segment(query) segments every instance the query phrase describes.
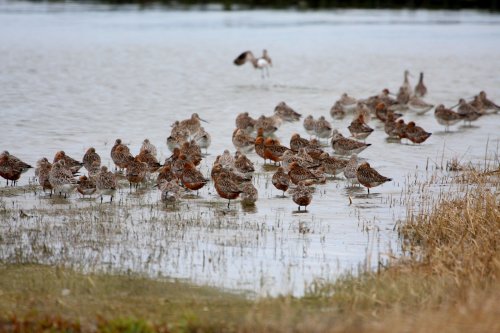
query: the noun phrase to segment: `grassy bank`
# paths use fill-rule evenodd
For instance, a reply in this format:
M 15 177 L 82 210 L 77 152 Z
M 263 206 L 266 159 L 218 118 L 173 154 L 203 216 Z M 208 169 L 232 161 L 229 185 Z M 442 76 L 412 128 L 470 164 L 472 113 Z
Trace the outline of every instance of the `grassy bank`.
M 407 220 L 399 225 L 398 229 L 405 255 L 391 262 L 376 272 L 366 272 L 356 276 L 345 276 L 334 283 L 315 283 L 306 296 L 299 299 L 288 297 L 262 299 L 258 301 L 208 288 L 196 287 L 187 284 L 152 280 L 129 276 L 85 275 L 59 268 L 33 265 L 0 266 L 0 331 L 32 330 L 71 331 L 142 332 L 157 331 L 180 332 L 421 332 L 455 332 L 459 331 L 490 332 L 500 331 L 500 243 L 499 172 L 484 173 L 469 171 L 455 177 L 453 183 L 454 190 L 444 193 L 432 204 L 428 202 L 416 204 L 418 208 L 409 211 Z

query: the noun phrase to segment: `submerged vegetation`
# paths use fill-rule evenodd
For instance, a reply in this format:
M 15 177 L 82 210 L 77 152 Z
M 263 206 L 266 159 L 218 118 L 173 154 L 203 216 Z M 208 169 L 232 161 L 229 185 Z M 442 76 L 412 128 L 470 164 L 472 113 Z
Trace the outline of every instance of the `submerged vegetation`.
M 380 263 L 377 270 L 345 275 L 334 282 L 316 281 L 302 298 L 286 297 L 254 299 L 203 287 L 197 287 L 179 282 L 151 280 L 137 276 L 93 274 L 86 275 L 59 267 L 3 264 L 0 268 L 0 331 L 42 330 L 61 331 L 152 332 L 337 332 L 400 332 L 411 328 L 411 332 L 455 332 L 460 331 L 489 332 L 500 331 L 500 247 L 500 208 L 498 195 L 500 188 L 500 171 L 478 171 L 474 169 L 447 174 L 446 179 L 432 179 L 435 185 L 446 181 L 449 185 L 435 197 L 429 194 L 430 183 L 414 187 L 419 199 L 409 205 L 407 219 L 397 224 L 403 255 Z M 9 208 L 2 209 L 4 216 Z

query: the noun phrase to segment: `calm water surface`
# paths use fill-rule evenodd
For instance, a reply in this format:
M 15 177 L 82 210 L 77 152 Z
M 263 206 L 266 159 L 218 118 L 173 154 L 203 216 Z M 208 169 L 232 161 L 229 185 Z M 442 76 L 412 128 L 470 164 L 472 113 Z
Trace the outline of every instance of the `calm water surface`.
M 160 148 L 162 159 L 170 155 L 164 141 L 170 132 L 170 124 L 197 112 L 210 123 L 205 126 L 214 140 L 201 167 L 207 175 L 215 156 L 225 149 L 235 150 L 231 143 L 235 115 L 246 110 L 253 116 L 270 115 L 278 102 L 285 101 L 303 115 L 328 116 L 331 105 L 344 92 L 359 98 L 377 94 L 383 87 L 397 92 L 407 68 L 415 75 L 411 83 L 415 85 L 419 71 L 425 72 L 429 103 L 451 105 L 484 89 L 492 100 L 500 102 L 500 16 L 474 12 L 341 11 L 303 13 L 291 12 L 201 12 L 114 10 L 100 6 L 36 5 L 0 1 L 0 80 L 1 150 L 7 150 L 31 164 L 62 149 L 69 155 L 81 158 L 88 147 L 94 146 L 103 158 L 104 163 L 110 165 L 109 151 L 116 138 L 122 138 L 135 154 L 146 136 Z M 363 263 L 375 267 L 378 259 L 399 250 L 394 221 L 404 218 L 403 191 L 413 174 L 425 178 L 426 164 L 430 170 L 451 158 L 478 161 L 495 158 L 500 135 L 500 115 L 480 118 L 473 128 L 455 127 L 447 134 L 430 113 L 423 116 L 404 115 L 434 134 L 425 144 L 418 146 L 387 142 L 380 122 L 371 121 L 377 131 L 366 140 L 373 145 L 360 155 L 393 181 L 375 189 L 368 198 L 363 190 L 348 188 L 342 179 L 318 187 L 307 213 L 298 214 L 291 198 L 282 199 L 269 180 L 272 173 L 263 169 L 261 160 L 254 154 L 249 155 L 257 164 L 258 173 L 254 181 L 261 195 L 255 209 L 245 209 L 236 201 L 228 211 L 223 200 L 219 200 L 211 184 L 200 192 L 200 198 L 187 198 L 178 209 L 166 209 L 159 203 L 159 191 L 130 192 L 126 187 L 119 192 L 114 232 L 104 236 L 91 227 L 54 215 L 39 220 L 0 224 L 5 241 L 0 243 L 0 258 L 13 261 L 19 251 L 38 262 L 71 264 L 89 270 L 131 271 L 148 275 L 179 278 L 229 289 L 250 291 L 260 295 L 286 293 L 301 295 L 313 279 L 330 279 Z M 61 203 L 30 192 L 20 196 L 1 198 L 6 205 L 34 212 L 39 208 L 57 210 L 98 204 L 75 196 Z M 267 47 L 275 65 L 266 81 L 251 66 L 235 67 L 231 60 L 247 48 L 257 53 Z M 286 144 L 294 131 L 306 135 L 301 123 L 283 125 L 276 134 Z M 52 254 L 43 256 L 33 244 L 41 238 Z M 350 117 L 332 124 L 346 135 Z M 20 184 L 27 184 L 33 172 L 22 177 Z M 195 222 L 176 224 L 180 219 Z M 349 207 L 348 196 L 354 199 Z

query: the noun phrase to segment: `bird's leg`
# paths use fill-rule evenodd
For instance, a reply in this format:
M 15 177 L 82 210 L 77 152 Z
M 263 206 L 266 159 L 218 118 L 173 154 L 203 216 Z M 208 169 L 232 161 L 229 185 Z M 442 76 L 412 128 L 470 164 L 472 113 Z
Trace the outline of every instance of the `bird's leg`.
M 300 212 L 300 204 L 298 207 L 298 211 Z
M 103 200 L 103 196 L 101 194 L 101 201 L 100 199 L 101 203 L 102 205 Z
M 112 203 L 113 198 L 113 194 L 112 196 L 111 194 L 110 203 Z
M 228 204 L 227 208 L 229 209 L 230 203 L 230 199 L 228 199 Z

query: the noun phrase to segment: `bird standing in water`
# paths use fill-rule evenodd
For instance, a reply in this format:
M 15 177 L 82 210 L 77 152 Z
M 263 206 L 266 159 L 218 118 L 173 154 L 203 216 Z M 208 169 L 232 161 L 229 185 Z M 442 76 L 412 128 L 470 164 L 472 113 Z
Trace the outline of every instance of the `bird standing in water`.
M 272 61 L 268 54 L 267 50 L 264 49 L 261 58 L 256 58 L 251 51 L 246 51 L 240 54 L 233 62 L 235 65 L 240 66 L 247 62 L 251 62 L 254 68 L 261 70 L 261 77 L 264 78 L 266 73 L 269 78 L 269 67 L 272 66 Z

